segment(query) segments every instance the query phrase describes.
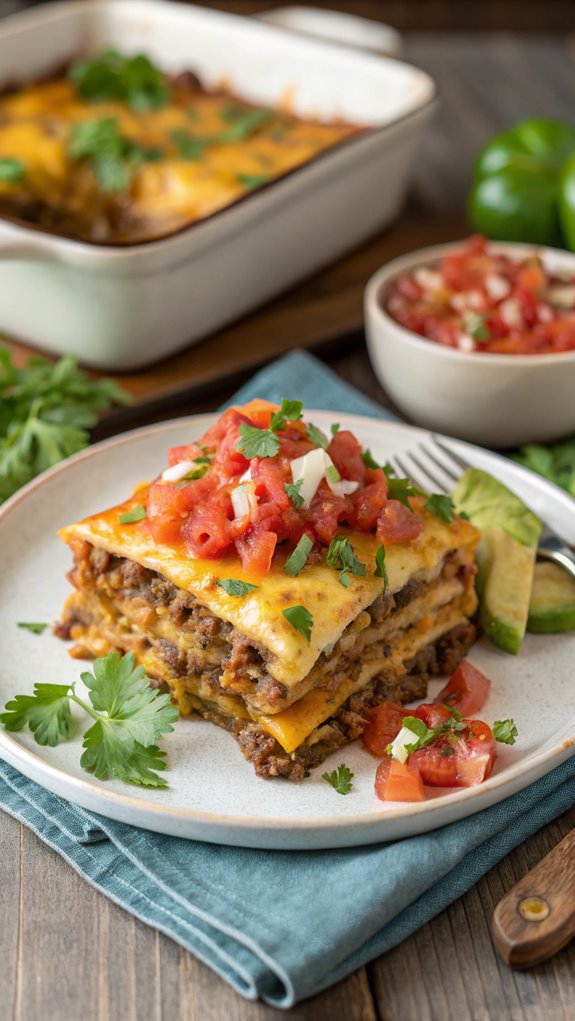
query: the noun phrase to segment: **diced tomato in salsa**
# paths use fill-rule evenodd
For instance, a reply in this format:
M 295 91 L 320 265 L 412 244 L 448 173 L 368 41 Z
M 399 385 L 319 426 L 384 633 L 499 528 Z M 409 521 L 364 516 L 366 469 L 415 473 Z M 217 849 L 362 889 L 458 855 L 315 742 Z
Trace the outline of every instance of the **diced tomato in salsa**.
M 365 465 L 363 449 L 353 433 L 346 429 L 336 430 L 325 450 L 332 466 L 331 478 L 326 469 L 306 507 L 294 484 L 292 462 L 318 449 L 318 436 L 299 418 L 272 419 L 279 406 L 259 399 L 244 406 L 227 409 L 199 441 L 171 448 L 168 459 L 169 468 L 150 486 L 147 503 L 147 524 L 156 542 L 183 546 L 193 557 L 214 559 L 237 554 L 245 571 L 261 576 L 268 572 L 278 544 L 286 545 L 286 559 L 305 533 L 313 544 L 312 560 L 324 551 L 344 526 L 372 535 L 385 545 L 410 541 L 422 532 L 421 507 L 415 502 L 412 508 L 388 497 L 388 481 L 382 468 Z M 247 435 L 264 442 L 264 447 L 246 448 Z
M 400 276 L 392 283 L 385 302 L 386 311 L 402 326 L 435 342 L 467 352 L 510 354 L 547 354 L 575 350 L 575 276 L 561 278 L 547 271 L 537 252 L 519 261 L 493 251 L 484 237 L 475 236 L 466 240 L 461 247 L 445 256 L 437 266 L 420 268 Z

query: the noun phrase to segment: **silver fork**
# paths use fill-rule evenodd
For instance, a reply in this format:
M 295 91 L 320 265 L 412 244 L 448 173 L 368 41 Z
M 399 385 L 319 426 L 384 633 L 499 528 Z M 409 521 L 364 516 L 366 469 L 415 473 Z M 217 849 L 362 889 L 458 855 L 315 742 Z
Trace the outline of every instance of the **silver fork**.
M 399 476 L 410 478 L 419 488 L 429 491 L 430 483 L 435 491 L 448 494 L 463 471 L 473 465 L 449 448 L 433 433 L 416 447 L 400 457 L 396 455 L 388 459 L 390 465 Z M 538 559 L 550 560 L 560 565 L 575 579 L 575 552 L 543 522 L 543 529 L 539 542 L 537 554 Z

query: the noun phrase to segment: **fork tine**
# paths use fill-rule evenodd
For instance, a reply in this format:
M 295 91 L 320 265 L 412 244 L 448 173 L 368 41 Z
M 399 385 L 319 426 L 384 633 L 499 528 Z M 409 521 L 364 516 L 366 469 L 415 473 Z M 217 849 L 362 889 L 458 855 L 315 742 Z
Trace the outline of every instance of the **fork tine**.
M 416 456 L 414 452 L 410 452 L 411 461 L 415 464 L 419 472 L 422 472 L 435 489 L 445 493 L 447 488 L 442 480 L 438 476 L 437 472 L 434 473 L 427 465 L 422 463 Z M 428 451 L 424 448 L 420 446 L 418 449 L 418 454 L 421 455 L 429 456 Z M 420 488 L 428 488 L 421 483 L 419 483 Z M 439 463 L 435 462 L 436 466 Z M 432 458 L 430 460 L 436 460 Z
M 464 471 L 472 466 L 470 462 L 464 459 L 443 443 L 436 434 L 432 433 L 430 435 L 432 440 L 447 457 L 458 466 L 458 468 Z M 460 473 L 458 472 L 453 478 L 458 478 Z
M 448 489 L 452 488 L 454 483 L 459 479 L 461 472 L 459 468 L 455 466 L 455 463 L 448 465 L 444 459 L 440 459 L 436 457 L 434 451 L 421 443 L 420 450 L 433 465 L 435 469 L 440 471 L 443 480 L 442 483 L 444 489 Z M 427 469 L 428 475 L 433 478 L 431 471 Z
M 409 478 L 415 485 L 424 490 L 429 488 L 429 481 L 427 477 L 424 478 L 425 474 L 425 470 L 417 462 L 412 451 L 410 451 L 404 456 L 410 460 L 402 460 L 396 456 L 391 461 L 393 469 L 398 471 L 401 476 Z M 411 462 L 415 462 L 416 466 L 416 471 L 411 466 Z

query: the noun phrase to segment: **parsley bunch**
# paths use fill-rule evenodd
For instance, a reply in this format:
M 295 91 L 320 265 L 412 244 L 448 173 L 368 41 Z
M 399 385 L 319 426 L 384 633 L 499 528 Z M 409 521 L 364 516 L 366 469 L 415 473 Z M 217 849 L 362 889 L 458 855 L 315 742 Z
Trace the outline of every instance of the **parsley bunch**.
M 139 786 L 166 788 L 167 782 L 154 771 L 165 769 L 166 753 L 155 744 L 161 736 L 173 730 L 173 724 L 178 717 L 178 709 L 171 704 L 170 696 L 150 686 L 143 667 L 136 667 L 133 653 L 121 656 L 115 651 L 94 661 L 93 673 L 85 672 L 80 675 L 89 691 L 89 704 L 76 694 L 74 685 L 36 684 L 32 695 L 19 695 L 7 703 L 0 719 L 7 731 L 16 732 L 28 725 L 38 744 L 54 746 L 72 736 L 73 726 L 71 703 L 78 704 L 95 722 L 84 734 L 81 766 L 99 779 L 114 778 Z
M 113 402 L 127 404 L 130 396 L 112 379 L 93 380 L 82 370 L 72 356 L 66 356 L 53 363 L 41 357 L 30 358 L 24 368 L 16 368 L 7 349 L 0 348 L 0 504 L 38 474 L 86 446 L 89 441 L 88 429 L 95 425 L 99 417 Z

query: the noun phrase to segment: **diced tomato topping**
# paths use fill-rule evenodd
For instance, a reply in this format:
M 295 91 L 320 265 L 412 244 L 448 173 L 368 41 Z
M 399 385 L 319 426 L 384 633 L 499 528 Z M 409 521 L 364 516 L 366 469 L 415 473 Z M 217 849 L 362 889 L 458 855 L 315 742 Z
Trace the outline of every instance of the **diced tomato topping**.
M 452 787 L 463 787 L 474 786 L 482 782 L 490 775 L 495 757 L 495 740 L 491 730 L 485 722 L 474 720 L 464 720 L 467 729 L 463 732 L 439 738 L 428 746 L 413 752 L 409 760 L 419 768 L 423 783 L 431 786 Z
M 489 694 L 491 682 L 486 676 L 468 661 L 464 659 L 435 698 L 436 703 L 448 705 L 457 711 L 462 717 L 471 717 L 481 710 Z
M 411 714 L 403 706 L 387 700 L 375 708 L 368 710 L 366 714 L 369 721 L 362 734 L 362 740 L 365 747 L 374 755 L 380 757 L 386 754 L 388 745 L 393 741 L 401 729 L 404 717 Z
M 436 267 L 426 269 L 421 267 L 412 274 L 403 274 L 394 281 L 386 297 L 386 308 L 390 315 L 404 327 L 437 343 L 469 352 L 504 354 L 544 354 L 575 350 L 575 303 L 556 298 L 556 291 L 573 288 L 575 277 L 560 278 L 547 271 L 537 253 L 520 260 L 492 251 L 486 240 L 479 236 L 474 236 L 443 258 Z
M 312 563 L 346 527 L 374 535 L 382 543 L 407 541 L 421 532 L 422 522 L 415 512 L 388 498 L 388 484 L 384 471 L 364 465 L 362 446 L 349 430 L 341 429 L 332 436 L 327 452 L 336 470 L 336 477 L 322 476 L 313 495 L 304 507 L 294 482 L 292 463 L 315 449 L 316 443 L 303 420 L 284 417 L 271 423 L 279 405 L 257 399 L 244 406 L 227 409 L 199 441 L 171 448 L 169 456 L 170 467 L 187 461 L 192 463 L 184 476 L 172 481 L 159 477 L 149 488 L 147 503 L 147 524 L 156 542 L 182 546 L 193 557 L 211 559 L 237 554 L 244 568 L 260 576 L 268 572 L 278 543 L 286 543 L 285 560 L 304 534 L 312 541 Z M 352 484 L 353 492 L 337 491 L 337 482 Z
M 427 727 L 431 729 L 449 722 L 453 718 L 453 714 L 444 706 L 431 703 L 426 703 L 421 705 L 413 711 L 412 715 L 420 719 L 425 723 Z
M 423 529 L 423 521 L 408 508 L 398 500 L 392 499 L 385 504 L 380 513 L 377 521 L 376 536 L 385 545 L 412 540 L 418 536 Z
M 424 800 L 423 781 L 417 765 L 410 760 L 404 764 L 388 757 L 381 762 L 376 772 L 375 789 L 377 797 L 381 800 L 400 802 L 418 802 Z

